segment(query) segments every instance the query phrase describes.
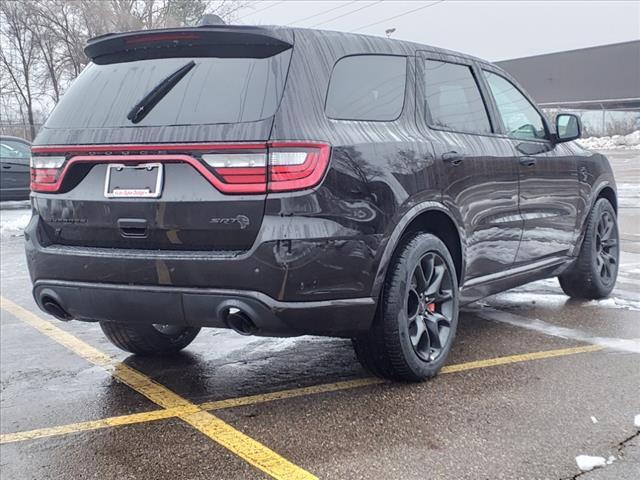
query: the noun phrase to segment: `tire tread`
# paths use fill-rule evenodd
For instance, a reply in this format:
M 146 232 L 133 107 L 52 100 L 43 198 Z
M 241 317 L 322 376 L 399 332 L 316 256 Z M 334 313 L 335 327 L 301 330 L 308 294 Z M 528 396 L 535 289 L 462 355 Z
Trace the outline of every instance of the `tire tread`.
M 600 299 L 607 297 L 611 293 L 613 286 L 608 288 L 601 283 L 599 278 L 595 274 L 593 266 L 593 243 L 595 240 L 594 232 L 597 227 L 600 212 L 604 209 L 608 209 L 616 219 L 615 211 L 607 198 L 600 198 L 594 205 L 589 214 L 586 226 L 585 237 L 578 256 L 574 264 L 565 272 L 561 274 L 558 278 L 561 287 L 565 294 L 572 298 L 585 300 Z
M 142 324 L 128 324 L 116 322 L 100 322 L 101 329 L 109 341 L 122 350 L 139 355 L 163 355 L 175 353 L 181 350 L 190 344 L 197 335 L 200 329 L 192 327 L 185 327 L 184 332 L 180 334 L 177 338 L 173 338 L 156 330 L 152 325 Z

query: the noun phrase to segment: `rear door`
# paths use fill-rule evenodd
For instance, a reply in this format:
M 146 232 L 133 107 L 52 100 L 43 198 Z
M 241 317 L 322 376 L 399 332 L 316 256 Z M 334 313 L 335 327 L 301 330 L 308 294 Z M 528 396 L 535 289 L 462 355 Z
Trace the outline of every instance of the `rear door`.
M 550 257 L 567 255 L 573 247 L 576 240 L 577 211 L 580 205 L 577 160 L 568 150 L 561 147 L 554 147 L 550 140 L 549 131 L 544 118 L 531 101 L 516 85 L 497 70 L 492 70 L 488 67 L 482 71 L 489 89 L 492 93 L 505 134 L 509 137 L 518 156 L 518 165 L 520 182 L 519 205 L 520 212 L 524 220 L 524 229 L 521 243 L 516 260 L 516 264 L 525 264 Z
M 473 62 L 460 57 L 422 51 L 419 69 L 423 83 L 424 99 L 420 101 L 425 120 L 433 137 L 436 158 L 440 161 L 443 174 L 443 201 L 451 210 L 459 213 L 465 231 L 466 243 L 466 282 L 507 270 L 514 263 L 522 231 L 522 222 L 518 210 L 518 166 L 510 140 L 496 136 L 477 76 L 479 72 Z
M 201 28 L 162 33 L 140 33 L 111 36 L 90 44 L 87 50 L 94 60 L 77 79 L 50 116 L 34 149 L 35 158 L 43 165 L 41 181 L 36 200 L 45 232 L 51 242 L 66 245 L 149 249 L 242 251 L 251 247 L 261 226 L 266 195 L 267 144 L 275 114 L 282 96 L 291 56 L 291 44 L 260 29 Z M 47 177 L 46 166 L 58 166 L 58 180 Z M 154 97 L 172 78 L 169 89 Z

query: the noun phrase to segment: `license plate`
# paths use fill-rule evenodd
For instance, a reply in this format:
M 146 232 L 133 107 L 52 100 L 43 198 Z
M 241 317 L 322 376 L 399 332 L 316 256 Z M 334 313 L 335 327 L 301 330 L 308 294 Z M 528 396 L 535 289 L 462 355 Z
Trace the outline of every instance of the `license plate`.
M 160 163 L 150 163 L 133 166 L 120 164 L 108 164 L 105 185 L 105 197 L 110 198 L 157 198 L 161 195 L 163 176 L 163 165 Z

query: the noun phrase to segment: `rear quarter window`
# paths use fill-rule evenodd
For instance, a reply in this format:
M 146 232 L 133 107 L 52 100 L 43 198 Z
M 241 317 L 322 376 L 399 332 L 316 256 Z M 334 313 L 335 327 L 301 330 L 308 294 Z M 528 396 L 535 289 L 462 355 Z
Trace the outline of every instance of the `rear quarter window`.
M 383 55 L 357 55 L 342 58 L 335 64 L 329 84 L 325 108 L 326 114 L 329 118 L 343 120 L 376 121 L 391 121 L 397 119 L 402 112 L 405 94 L 407 62 L 407 57 Z

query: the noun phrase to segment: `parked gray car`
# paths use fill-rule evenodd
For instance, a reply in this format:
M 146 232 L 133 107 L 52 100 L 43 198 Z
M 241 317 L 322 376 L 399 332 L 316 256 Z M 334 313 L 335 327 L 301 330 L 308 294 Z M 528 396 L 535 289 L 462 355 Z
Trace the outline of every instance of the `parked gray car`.
M 7 136 L 0 136 L 0 200 L 23 200 L 29 198 L 30 190 L 30 172 L 29 168 L 31 143 L 19 137 Z

